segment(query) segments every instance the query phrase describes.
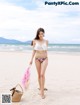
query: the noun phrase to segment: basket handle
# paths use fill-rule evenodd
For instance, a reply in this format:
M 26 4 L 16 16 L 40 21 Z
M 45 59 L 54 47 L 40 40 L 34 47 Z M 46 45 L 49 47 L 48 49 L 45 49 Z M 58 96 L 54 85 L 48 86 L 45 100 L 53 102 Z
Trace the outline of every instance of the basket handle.
M 15 87 L 20 86 L 20 87 L 22 91 L 23 94 L 23 89 L 20 84 L 18 84 L 14 87 L 17 88 Z

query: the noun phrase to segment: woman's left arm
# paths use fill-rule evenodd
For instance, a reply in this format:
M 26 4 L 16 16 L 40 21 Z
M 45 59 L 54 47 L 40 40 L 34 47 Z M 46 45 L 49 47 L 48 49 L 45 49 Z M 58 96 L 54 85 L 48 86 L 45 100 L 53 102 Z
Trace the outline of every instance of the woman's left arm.
M 48 47 L 48 40 L 46 40 L 46 43 Z
M 48 46 L 48 40 L 46 40 L 47 48 Z M 48 52 L 46 50 L 47 55 L 48 57 Z

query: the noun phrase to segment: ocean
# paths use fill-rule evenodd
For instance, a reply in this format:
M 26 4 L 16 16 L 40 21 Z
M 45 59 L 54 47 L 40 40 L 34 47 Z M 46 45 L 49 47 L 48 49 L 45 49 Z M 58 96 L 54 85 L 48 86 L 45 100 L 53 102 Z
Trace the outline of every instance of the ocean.
M 48 47 L 48 51 L 51 52 L 65 52 L 63 53 L 68 52 L 80 52 L 80 44 L 49 44 Z M 29 44 L 0 44 L 0 51 L 22 51 L 25 52 L 30 51 L 34 48 Z

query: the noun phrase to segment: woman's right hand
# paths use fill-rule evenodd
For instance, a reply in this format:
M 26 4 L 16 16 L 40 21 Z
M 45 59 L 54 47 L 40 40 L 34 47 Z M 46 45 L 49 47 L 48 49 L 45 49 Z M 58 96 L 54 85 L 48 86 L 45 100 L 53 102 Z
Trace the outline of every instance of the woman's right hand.
M 29 64 L 32 65 L 33 61 L 32 59 Z

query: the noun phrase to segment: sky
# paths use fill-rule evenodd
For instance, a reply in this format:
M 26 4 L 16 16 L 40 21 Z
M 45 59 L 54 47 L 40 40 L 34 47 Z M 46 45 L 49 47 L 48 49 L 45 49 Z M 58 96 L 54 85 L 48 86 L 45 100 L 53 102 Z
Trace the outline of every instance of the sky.
M 74 3 L 75 1 L 79 2 L 79 5 L 73 5 L 68 6 L 64 5 L 60 5 L 56 6 L 52 5 L 45 5 L 45 1 L 52 2 L 54 1 L 57 2 L 57 0 L 0 0 L 0 37 L 3 37 L 9 39 L 14 39 L 22 41 L 32 40 L 35 38 L 37 29 L 41 27 L 45 29 L 45 39 L 49 40 L 49 42 L 58 43 L 79 43 L 80 45 L 80 1 L 78 0 L 72 0 Z M 67 2 L 71 0 L 65 0 Z

